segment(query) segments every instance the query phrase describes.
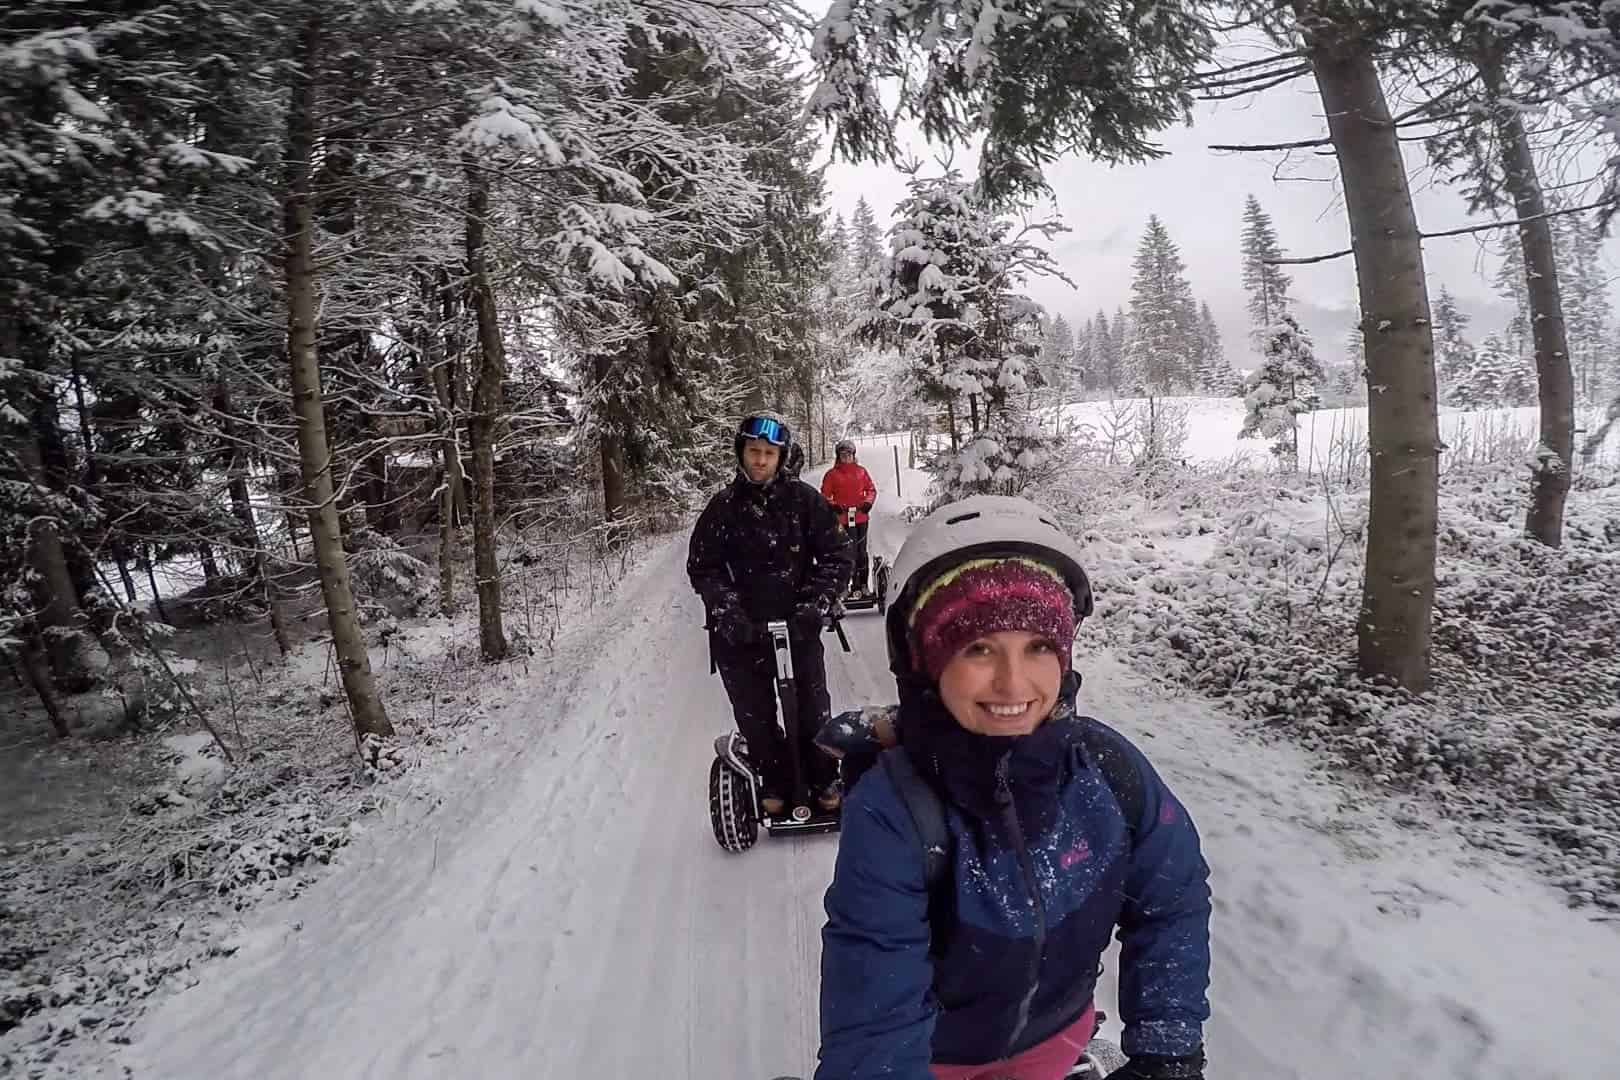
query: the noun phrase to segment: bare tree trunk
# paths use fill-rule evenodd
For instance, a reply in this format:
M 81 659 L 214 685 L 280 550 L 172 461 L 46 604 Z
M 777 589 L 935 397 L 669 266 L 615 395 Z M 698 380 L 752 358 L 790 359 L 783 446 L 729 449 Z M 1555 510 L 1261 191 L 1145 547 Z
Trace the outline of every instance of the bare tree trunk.
M 29 684 L 39 698 L 54 732 L 59 738 L 68 738 L 71 734 L 63 709 L 57 696 L 47 660 L 38 638 L 38 629 L 29 628 L 21 633 L 22 642 L 18 650 L 21 668 Z
M 454 490 L 455 523 L 458 528 L 470 521 L 467 475 L 459 447 L 460 416 L 468 401 L 463 342 L 457 315 L 457 297 L 448 273 L 440 269 L 441 325 L 449 329 L 444 338 L 446 350 L 445 362 L 438 378 L 442 380 L 444 398 L 451 417 L 450 439 L 456 440 L 457 471 Z
M 227 382 L 223 376 L 216 383 L 215 408 L 221 415 L 225 437 L 231 446 L 227 476 L 232 512 L 238 523 L 237 538 L 239 564 L 254 574 L 267 610 L 274 640 L 283 658 L 291 652 L 291 645 L 282 607 L 268 570 L 268 558 L 258 531 L 248 488 L 248 449 L 245 435 L 234 412 Z
M 1355 28 L 1311 19 L 1308 5 L 1298 3 L 1302 24 L 1340 170 L 1357 272 L 1368 381 L 1379 390 L 1369 395 L 1368 441 L 1371 458 L 1366 570 L 1358 628 L 1360 669 L 1365 676 L 1386 676 L 1409 690 L 1422 691 L 1429 682 L 1431 618 L 1434 598 L 1439 444 L 1433 345 L 1420 239 L 1399 144 L 1372 57 L 1372 42 L 1358 36 Z
M 55 519 L 44 513 L 35 513 L 29 523 L 28 561 L 38 578 L 33 591 L 37 608 L 36 620 L 42 630 L 57 628 L 77 628 L 80 624 L 78 596 Z M 13 443 L 25 480 L 41 492 L 49 492 L 49 488 L 37 439 L 32 431 L 19 425 Z
M 469 428 L 474 474 L 474 555 L 479 614 L 481 655 L 490 662 L 506 658 L 508 651 L 501 613 L 501 586 L 496 547 L 497 524 L 494 494 L 494 442 L 502 408 L 501 382 L 505 372 L 504 350 L 497 318 L 495 299 L 486 263 L 485 233 L 488 210 L 488 180 L 467 156 L 464 160 L 468 190 L 466 246 L 470 296 L 478 319 L 479 361 L 472 395 Z
M 449 519 L 452 530 L 465 519 L 467 503 L 463 467 L 460 452 L 456 411 L 450 388 L 450 378 L 445 359 L 436 355 L 435 349 L 434 360 L 430 368 L 433 389 L 439 404 L 439 421 L 441 433 L 441 448 L 446 484 L 449 490 L 451 511 Z
M 221 577 L 211 544 L 203 543 L 198 545 L 198 554 L 204 573 L 206 584 L 213 584 Z
M 114 559 L 126 596 L 127 602 L 133 604 L 137 602 L 138 595 L 135 583 L 129 571 L 127 557 L 121 550 L 114 554 Z
M 354 601 L 338 520 L 321 397 L 319 360 L 316 349 L 316 271 L 314 266 L 311 197 L 311 162 L 316 134 L 316 74 L 321 33 L 319 15 L 312 15 L 301 29 L 297 56 L 304 73 L 296 78 L 289 108 L 284 203 L 284 261 L 289 319 L 288 344 L 293 399 L 309 527 L 340 675 L 358 734 L 390 735 L 394 733 L 374 680 Z
M 141 557 L 142 564 L 153 598 L 153 608 L 160 620 L 166 623 L 169 621 L 160 597 L 159 588 L 155 575 L 155 561 L 150 554 L 143 553 Z
M 454 614 L 454 549 L 457 493 L 461 485 L 461 465 L 449 382 L 438 314 L 439 308 L 430 282 L 424 282 L 426 322 L 421 347 L 425 376 L 425 389 L 433 396 L 435 420 L 440 430 L 441 480 L 439 495 L 439 565 L 440 584 L 439 611 L 447 617 Z
M 1514 199 L 1527 288 L 1538 378 L 1541 450 L 1532 465 L 1531 499 L 1524 530 L 1529 537 L 1553 548 L 1561 545 L 1564 508 L 1570 486 L 1574 444 L 1574 388 L 1552 234 L 1532 149 L 1520 115 L 1513 104 L 1503 99 L 1504 79 L 1500 49 L 1486 44 L 1477 63 L 1487 95 L 1495 105 L 1492 113 L 1502 157 L 1505 184 Z

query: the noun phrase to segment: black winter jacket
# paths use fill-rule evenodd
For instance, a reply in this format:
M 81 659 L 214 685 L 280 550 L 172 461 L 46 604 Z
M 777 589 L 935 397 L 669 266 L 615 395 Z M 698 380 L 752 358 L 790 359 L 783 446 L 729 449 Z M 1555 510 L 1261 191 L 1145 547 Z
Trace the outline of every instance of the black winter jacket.
M 733 483 L 715 495 L 700 516 L 691 535 L 687 568 L 691 582 L 711 614 L 737 603 L 752 621 L 788 618 L 799 604 L 819 598 L 836 599 L 848 586 L 854 561 L 833 509 L 816 489 L 802 482 L 779 477 L 765 486 L 755 485 L 739 474 Z

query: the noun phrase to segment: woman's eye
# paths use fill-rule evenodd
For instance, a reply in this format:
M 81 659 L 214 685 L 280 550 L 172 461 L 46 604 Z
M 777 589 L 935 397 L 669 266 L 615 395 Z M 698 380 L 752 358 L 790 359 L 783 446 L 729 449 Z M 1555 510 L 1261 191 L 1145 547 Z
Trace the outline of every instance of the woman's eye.
M 1056 653 L 1055 646 L 1050 642 L 1043 640 L 1038 640 L 1031 643 L 1030 650 L 1037 653 Z
M 974 656 L 983 656 L 988 654 L 990 650 L 989 644 L 982 642 L 974 642 L 967 646 L 964 652 L 965 655 Z

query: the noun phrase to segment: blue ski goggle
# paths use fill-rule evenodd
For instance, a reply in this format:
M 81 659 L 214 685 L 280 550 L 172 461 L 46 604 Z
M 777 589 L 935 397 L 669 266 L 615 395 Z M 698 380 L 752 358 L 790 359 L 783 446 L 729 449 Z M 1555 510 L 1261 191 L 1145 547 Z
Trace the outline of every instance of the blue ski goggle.
M 745 437 L 763 439 L 779 447 L 786 445 L 788 441 L 788 431 L 785 425 L 770 417 L 754 416 L 744 421 L 741 431 Z

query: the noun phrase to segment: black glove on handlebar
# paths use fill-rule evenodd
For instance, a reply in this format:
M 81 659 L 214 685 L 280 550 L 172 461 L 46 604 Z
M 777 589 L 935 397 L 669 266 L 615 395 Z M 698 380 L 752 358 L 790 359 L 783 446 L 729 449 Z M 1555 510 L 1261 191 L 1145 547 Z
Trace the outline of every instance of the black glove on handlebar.
M 1110 1074 L 1110 1080 L 1204 1080 L 1205 1059 L 1204 1050 L 1200 1049 L 1192 1054 L 1183 1056 L 1137 1055 L 1132 1057 L 1124 1067 Z
M 865 514 L 869 514 L 874 504 L 871 502 L 863 502 L 858 508 L 861 513 Z
M 831 609 L 831 602 L 827 597 L 819 596 L 812 599 L 801 601 L 795 610 L 791 620 L 805 627 L 814 626 L 818 632 L 828 613 Z

